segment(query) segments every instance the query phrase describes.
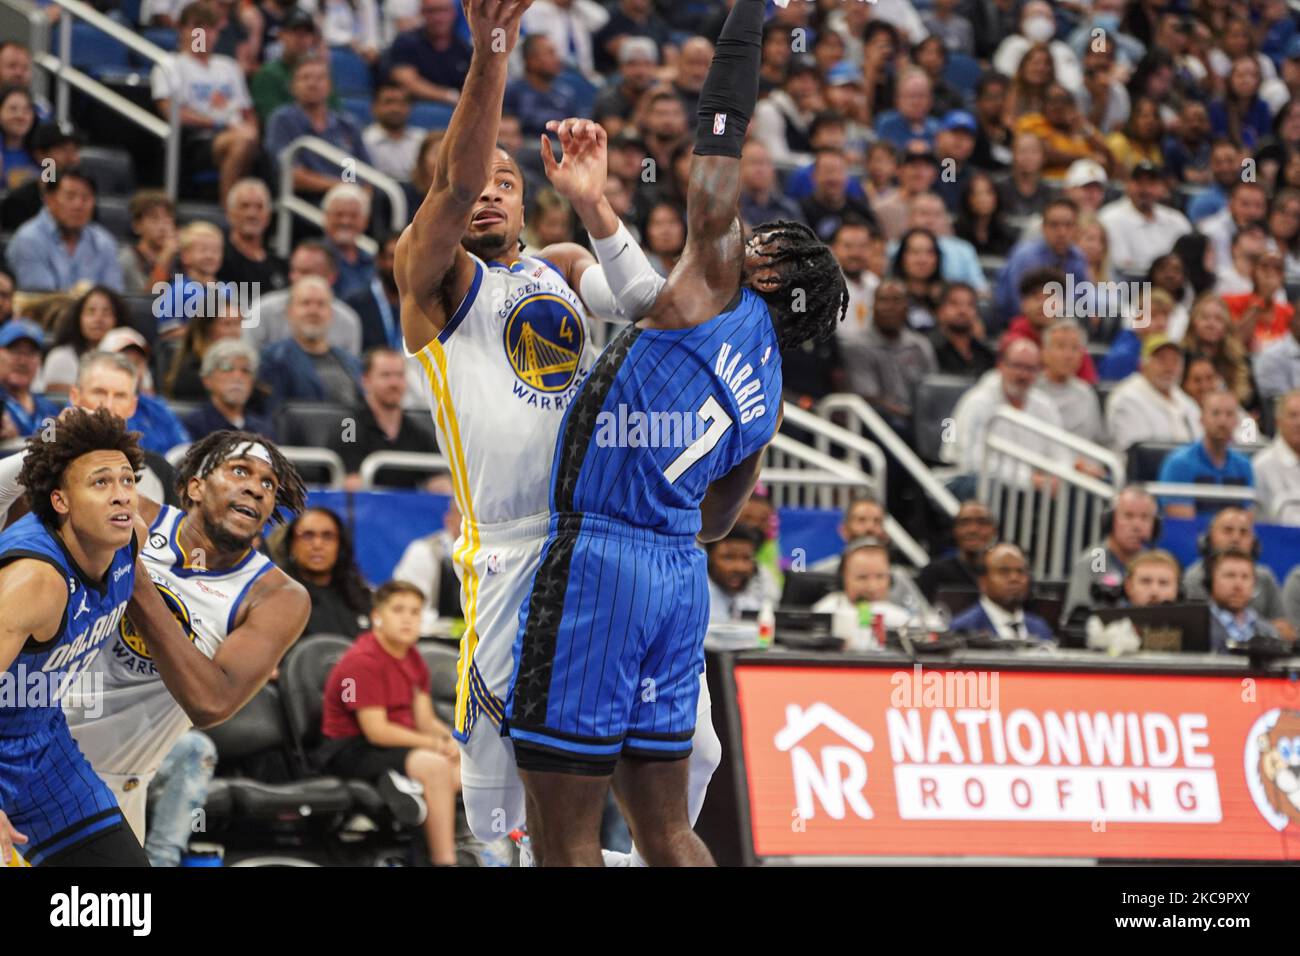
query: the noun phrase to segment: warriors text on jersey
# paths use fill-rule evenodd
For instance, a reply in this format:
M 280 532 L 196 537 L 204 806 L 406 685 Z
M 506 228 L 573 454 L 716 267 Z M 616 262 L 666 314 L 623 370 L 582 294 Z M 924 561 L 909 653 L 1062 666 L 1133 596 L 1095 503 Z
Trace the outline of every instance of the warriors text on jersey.
M 127 616 L 122 619 L 90 668 L 104 680 L 99 714 L 91 715 L 83 708 L 64 704 L 71 733 L 98 773 L 152 775 L 175 742 L 192 723 L 164 685 L 146 644 Z M 141 557 L 149 576 L 185 634 L 205 656 L 211 658 L 234 625 L 242 603 L 256 581 L 275 566 L 266 556 L 251 549 L 229 569 L 211 570 L 191 566 L 178 540 L 185 515 L 181 510 L 163 505 L 151 528 Z
M 135 541 L 117 551 L 102 582 L 91 580 L 76 564 L 58 535 L 31 513 L 0 534 L 0 565 L 25 558 L 43 561 L 57 569 L 67 583 L 67 602 L 58 634 L 46 643 L 30 641 L 0 679 L 0 805 L 16 829 L 30 837 L 21 854 L 35 866 L 53 854 L 65 850 L 123 822 L 114 797 L 73 742 L 59 701 L 66 696 L 94 708 L 101 695 L 93 671 L 123 617 L 134 585 Z

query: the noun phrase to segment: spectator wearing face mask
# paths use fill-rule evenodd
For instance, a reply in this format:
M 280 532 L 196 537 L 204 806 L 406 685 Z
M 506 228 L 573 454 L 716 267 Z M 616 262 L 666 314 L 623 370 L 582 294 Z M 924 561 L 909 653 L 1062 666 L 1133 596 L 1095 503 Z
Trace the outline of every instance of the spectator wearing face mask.
M 1044 0 L 1032 0 L 1022 7 L 1019 32 L 1010 34 L 1001 42 L 993 56 L 992 65 L 1000 73 L 1006 76 L 1014 76 L 1024 54 L 1035 43 L 1049 43 L 1057 80 L 1069 90 L 1076 91 L 1082 86 L 1082 74 L 1078 58 L 1066 42 L 1054 39 L 1056 32 L 1056 22 L 1050 5 Z

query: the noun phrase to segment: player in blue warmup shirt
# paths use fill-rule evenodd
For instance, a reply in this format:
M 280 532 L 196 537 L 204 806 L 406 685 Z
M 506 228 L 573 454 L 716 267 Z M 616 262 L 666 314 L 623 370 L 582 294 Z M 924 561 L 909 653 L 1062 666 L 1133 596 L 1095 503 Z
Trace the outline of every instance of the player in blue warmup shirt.
M 127 432 L 123 421 L 109 412 L 68 409 L 55 421 L 53 435 L 39 434 L 30 438 L 20 478 L 32 512 L 0 534 L 0 670 L 0 705 L 0 866 L 8 862 L 15 843 L 26 861 L 34 866 L 148 865 L 147 857 L 125 822 L 112 793 L 97 776 L 72 739 L 59 701 L 69 694 L 79 694 L 85 704 L 96 691 L 80 679 L 118 626 L 132 595 L 136 554 L 137 472 L 144 466 L 137 433 Z
M 729 531 L 755 484 L 762 453 L 781 422 L 781 350 L 830 335 L 848 307 L 845 279 L 831 253 L 806 226 L 783 222 L 763 224 L 746 246 L 738 214 L 740 152 L 757 96 L 764 0 L 737 0 L 726 21 L 700 100 L 700 120 L 688 191 L 688 236 L 683 254 L 649 313 L 610 342 L 569 407 L 557 441 L 552 477 L 550 532 L 530 596 L 521 609 L 513 680 L 506 704 L 507 724 L 528 799 L 528 825 L 533 852 L 541 865 L 601 865 L 599 826 L 610 777 L 642 855 L 650 865 L 699 865 L 713 862 L 687 820 L 687 774 L 709 609 L 705 555 L 696 542 L 715 540 Z

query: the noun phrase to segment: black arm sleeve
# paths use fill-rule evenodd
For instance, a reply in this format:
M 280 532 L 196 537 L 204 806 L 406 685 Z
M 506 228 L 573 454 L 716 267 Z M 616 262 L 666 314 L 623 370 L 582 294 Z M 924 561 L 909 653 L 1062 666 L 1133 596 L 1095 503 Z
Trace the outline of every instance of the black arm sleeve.
M 736 0 L 720 34 L 710 68 L 699 97 L 698 120 L 695 155 L 719 155 L 739 158 L 751 117 L 758 98 L 763 23 L 766 5 L 764 0 Z

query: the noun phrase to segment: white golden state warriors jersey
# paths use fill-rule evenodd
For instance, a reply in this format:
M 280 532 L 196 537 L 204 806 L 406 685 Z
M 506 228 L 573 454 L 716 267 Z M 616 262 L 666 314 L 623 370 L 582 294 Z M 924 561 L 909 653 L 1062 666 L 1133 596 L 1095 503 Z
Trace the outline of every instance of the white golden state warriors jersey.
M 449 459 L 456 500 L 472 537 L 475 527 L 513 521 L 548 512 L 551 467 L 557 433 L 566 409 L 576 394 L 596 354 L 589 342 L 584 307 L 561 273 L 547 261 L 527 255 L 508 265 L 498 262 L 485 263 L 471 254 L 476 269 L 469 291 L 438 337 L 416 353 L 425 375 L 426 392 L 443 454 Z
M 192 726 L 189 718 L 167 690 L 144 642 L 125 616 L 90 669 L 96 682 L 102 674 L 103 693 L 90 695 L 91 704 L 64 708 L 74 739 L 97 772 L 115 774 L 152 774 L 179 737 Z M 202 562 L 185 554 L 179 542 L 179 531 L 186 514 L 178 509 L 163 505 L 140 554 L 147 572 L 187 637 L 210 659 L 234 625 L 240 607 L 255 581 L 275 566 L 265 555 L 251 549 L 230 569 L 218 571 L 202 570 Z

